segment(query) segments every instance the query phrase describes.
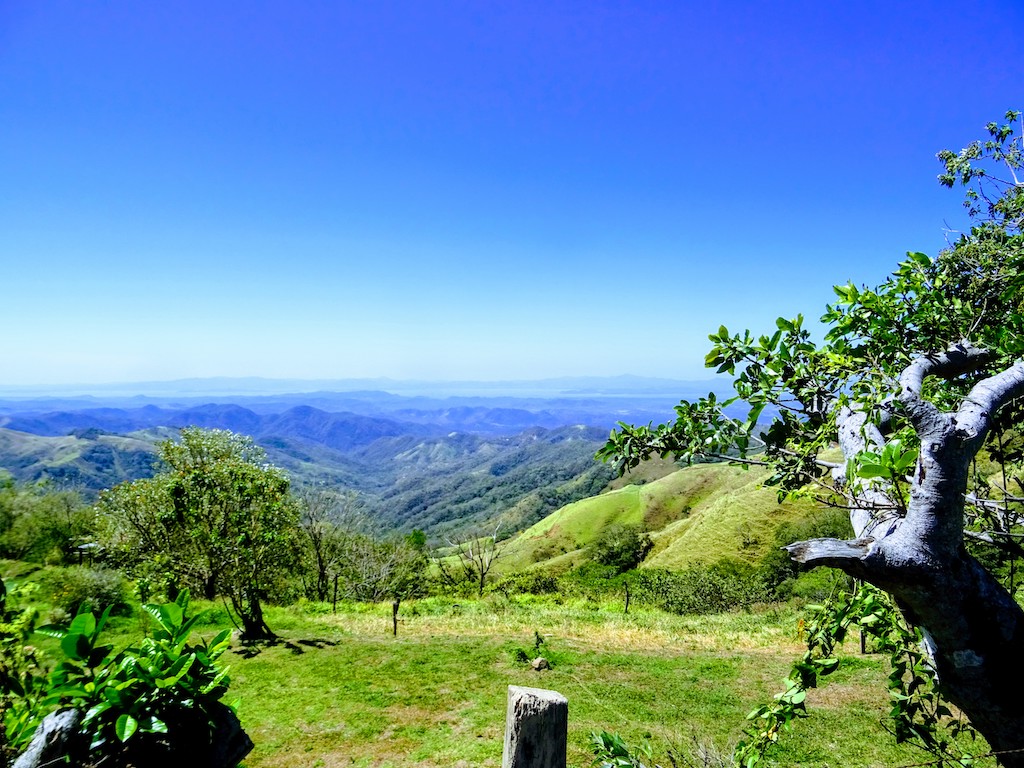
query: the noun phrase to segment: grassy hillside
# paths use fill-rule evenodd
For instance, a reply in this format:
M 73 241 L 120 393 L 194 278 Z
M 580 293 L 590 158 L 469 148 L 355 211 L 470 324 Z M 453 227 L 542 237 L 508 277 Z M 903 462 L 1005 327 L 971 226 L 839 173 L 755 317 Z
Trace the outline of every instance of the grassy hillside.
M 762 559 L 774 545 L 775 532 L 781 524 L 805 518 L 815 512 L 815 505 L 807 500 L 778 504 L 775 490 L 761 487 L 765 473 L 721 464 L 707 464 L 683 468 L 639 485 L 627 484 L 566 506 L 529 528 L 509 543 L 501 568 L 509 572 L 533 566 L 562 567 L 583 561 L 586 549 L 610 524 L 637 525 L 650 533 L 656 545 L 643 566 L 676 569 L 695 564 L 731 560 L 754 564 Z

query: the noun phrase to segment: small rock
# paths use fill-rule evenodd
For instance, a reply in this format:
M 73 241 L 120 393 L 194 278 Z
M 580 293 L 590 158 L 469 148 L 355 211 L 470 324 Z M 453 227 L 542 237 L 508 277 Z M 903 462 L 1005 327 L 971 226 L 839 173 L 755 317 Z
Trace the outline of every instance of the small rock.
M 550 664 L 546 658 L 539 656 L 531 662 L 531 666 L 535 671 L 539 671 L 543 670 L 550 669 Z
M 47 715 L 37 729 L 28 748 L 14 763 L 15 768 L 35 768 L 60 761 L 62 756 L 69 751 L 78 734 L 78 730 L 82 717 L 79 711 L 72 709 L 66 709 Z

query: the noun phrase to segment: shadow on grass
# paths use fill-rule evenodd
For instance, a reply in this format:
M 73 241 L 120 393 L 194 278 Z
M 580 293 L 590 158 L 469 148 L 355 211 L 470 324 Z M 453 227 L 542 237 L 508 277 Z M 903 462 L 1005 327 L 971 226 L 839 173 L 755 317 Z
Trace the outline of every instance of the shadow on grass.
M 336 641 L 321 639 L 301 639 L 294 641 L 279 637 L 268 639 L 241 641 L 241 648 L 231 650 L 235 654 L 247 659 L 253 658 L 262 653 L 264 649 L 282 647 L 288 650 L 294 655 L 300 655 L 306 653 L 306 648 L 317 649 L 322 649 L 339 645 Z

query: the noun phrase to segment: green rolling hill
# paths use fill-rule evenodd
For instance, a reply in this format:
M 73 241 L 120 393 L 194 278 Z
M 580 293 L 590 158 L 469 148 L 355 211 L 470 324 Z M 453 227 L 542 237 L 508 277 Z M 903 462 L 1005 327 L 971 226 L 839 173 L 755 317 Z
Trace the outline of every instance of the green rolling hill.
M 781 525 L 802 520 L 815 514 L 817 506 L 807 499 L 779 503 L 774 489 L 762 487 L 765 473 L 722 464 L 704 464 L 671 471 L 668 475 L 664 465 L 647 472 L 656 479 L 640 484 L 622 484 L 598 495 L 566 505 L 509 541 L 500 567 L 504 572 L 534 567 L 561 569 L 587 560 L 587 548 L 610 524 L 635 525 L 649 532 L 656 545 L 641 566 L 673 569 L 728 560 L 755 565 L 775 547 L 775 533 Z

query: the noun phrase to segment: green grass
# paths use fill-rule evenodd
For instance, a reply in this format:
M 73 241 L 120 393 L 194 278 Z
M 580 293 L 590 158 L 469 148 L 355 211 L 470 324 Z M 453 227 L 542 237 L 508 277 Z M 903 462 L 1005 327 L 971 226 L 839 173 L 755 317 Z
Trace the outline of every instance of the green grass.
M 228 700 L 239 700 L 240 719 L 256 745 L 244 768 L 457 766 L 495 768 L 500 765 L 508 684 L 554 689 L 569 698 L 569 766 L 590 766 L 589 733 L 598 730 L 618 731 L 630 744 L 649 740 L 660 763 L 667 766 L 666 749 L 702 742 L 727 753 L 741 735 L 748 712 L 781 690 L 783 678 L 803 647 L 796 633 L 800 614 L 794 606 L 772 606 L 708 616 L 676 616 L 636 606 L 624 616 L 621 603 L 522 596 L 509 599 L 495 592 L 479 601 L 437 597 L 402 603 L 398 637 L 392 636 L 390 605 L 343 604 L 336 615 L 325 604 L 309 603 L 268 610 L 268 622 L 281 635 L 278 643 L 246 647 L 237 644 L 223 659 L 232 669 Z M 809 697 L 812 718 L 798 722 L 770 756 L 769 766 L 904 766 L 925 761 L 927 756 L 908 747 L 897 747 L 884 727 L 887 707 L 884 658 L 857 655 L 855 637 L 848 646 L 847 664 Z M 137 640 L 143 627 L 138 613 L 114 619 L 107 640 L 121 647 Z M 198 630 L 209 635 L 230 624 L 221 604 L 196 601 L 192 608 L 203 617 Z M 545 639 L 539 651 L 552 662 L 552 668 L 538 673 L 514 659 L 517 648 L 533 655 L 536 632 Z M 5 577 L 32 582 L 47 571 L 0 561 Z M 51 638 L 33 638 L 53 659 L 59 652 Z
M 812 515 L 816 507 L 808 500 L 778 503 L 775 490 L 760 486 L 766 474 L 723 464 L 696 465 L 659 476 L 667 468 L 661 463 L 650 480 L 639 485 L 627 484 L 561 508 L 511 540 L 498 566 L 504 572 L 536 567 L 565 569 L 586 559 L 585 551 L 605 527 L 615 524 L 636 525 L 650 532 L 656 546 L 642 566 L 675 569 L 727 560 L 756 564 L 774 544 L 774 535 L 778 525 Z
M 728 751 L 741 733 L 748 712 L 780 690 L 781 681 L 801 646 L 795 635 L 796 613 L 788 608 L 696 618 L 641 610 L 624 617 L 619 606 L 555 605 L 536 600 L 493 599 L 463 603 L 437 599 L 404 605 L 398 638 L 390 636 L 390 608 L 349 607 L 335 615 L 276 610 L 269 617 L 283 640 L 250 656 L 232 652 L 232 696 L 241 697 L 241 719 L 257 745 L 245 768 L 308 766 L 500 766 L 507 686 L 511 684 L 555 689 L 570 699 L 569 764 L 580 768 L 590 764 L 589 732 L 604 729 L 620 732 L 631 743 L 648 738 L 663 761 L 666 748 L 698 740 Z M 811 696 L 813 717 L 798 723 L 773 754 L 771 765 L 904 765 L 921 761 L 922 753 L 895 745 L 880 723 L 885 718 L 884 661 L 877 656 L 853 657 L 851 667 Z M 546 639 L 540 650 L 554 667 L 539 673 L 513 660 L 516 647 L 532 653 L 535 631 Z

